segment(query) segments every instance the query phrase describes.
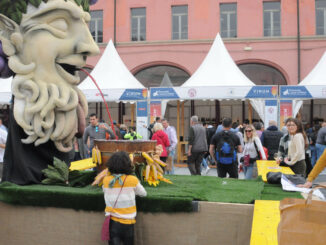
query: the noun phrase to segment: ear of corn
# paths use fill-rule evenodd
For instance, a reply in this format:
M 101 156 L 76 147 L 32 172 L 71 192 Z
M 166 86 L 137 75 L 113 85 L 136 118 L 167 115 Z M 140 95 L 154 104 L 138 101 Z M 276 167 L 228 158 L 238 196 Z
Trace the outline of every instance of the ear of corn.
M 93 147 L 92 152 L 92 159 L 93 163 L 97 163 L 97 151 L 95 147 Z
M 101 151 L 97 148 L 97 147 L 96 145 L 96 152 L 97 162 L 100 166 L 102 163 Z
M 173 183 L 169 180 L 163 177 L 164 172 L 165 171 L 161 168 L 166 166 L 166 164 L 159 159 L 159 155 L 154 154 L 153 158 L 147 153 L 142 151 L 142 155 L 146 161 L 146 167 L 144 168 L 142 176 L 144 176 L 144 181 L 146 182 L 150 185 L 156 187 L 160 182 L 161 181 L 172 184 Z

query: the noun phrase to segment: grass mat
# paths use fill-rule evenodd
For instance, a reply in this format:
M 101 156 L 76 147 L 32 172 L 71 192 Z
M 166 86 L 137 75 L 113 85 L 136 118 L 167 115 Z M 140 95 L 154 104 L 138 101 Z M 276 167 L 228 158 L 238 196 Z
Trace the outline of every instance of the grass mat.
M 287 192 L 283 192 L 279 185 L 274 185 L 264 184 L 260 178 L 253 180 L 223 179 L 211 176 L 177 176 L 169 175 L 168 178 L 174 183 L 171 185 L 163 182 L 157 187 L 145 185 L 147 192 L 147 197 L 141 198 L 137 198 L 137 207 L 138 211 L 149 212 L 189 212 L 193 211 L 192 201 L 204 201 L 234 203 L 254 203 L 254 200 L 280 200 L 286 197 L 299 197 L 299 194 Z M 36 185 L 20 186 L 7 182 L 0 183 L 0 201 L 12 204 L 32 206 L 40 206 L 70 208 L 78 210 L 82 210 L 103 211 L 105 206 L 102 188 L 89 186 L 79 188 L 74 187 Z
M 285 198 L 296 198 L 303 199 L 303 198 L 300 192 L 293 192 L 283 191 L 282 189 L 282 185 L 280 184 L 269 184 L 265 183 L 264 186 L 264 188 L 261 194 L 261 200 L 281 200 Z

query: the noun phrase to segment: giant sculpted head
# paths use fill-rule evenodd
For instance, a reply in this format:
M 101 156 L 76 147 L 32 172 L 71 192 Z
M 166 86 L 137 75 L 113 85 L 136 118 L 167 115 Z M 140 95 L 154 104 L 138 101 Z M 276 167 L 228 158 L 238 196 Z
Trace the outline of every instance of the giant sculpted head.
M 15 97 L 14 102 L 14 117 L 19 126 L 23 129 L 27 136 L 22 142 L 28 144 L 33 143 L 37 146 L 46 142 L 51 139 L 59 151 L 66 152 L 72 149 L 72 140 L 77 132 L 83 132 L 85 125 L 85 115 L 87 115 L 87 102 L 83 94 L 77 87 L 80 81 L 78 70 L 85 65 L 87 56 L 99 54 L 99 50 L 90 33 L 87 25 L 90 20 L 90 16 L 88 12 L 88 0 L 15 0 L 18 4 L 23 4 L 21 14 L 9 12 L 0 3 L 0 39 L 2 43 L 2 48 L 7 57 L 9 67 L 15 75 L 12 82 L 12 92 Z M 9 5 L 13 2 L 9 0 Z

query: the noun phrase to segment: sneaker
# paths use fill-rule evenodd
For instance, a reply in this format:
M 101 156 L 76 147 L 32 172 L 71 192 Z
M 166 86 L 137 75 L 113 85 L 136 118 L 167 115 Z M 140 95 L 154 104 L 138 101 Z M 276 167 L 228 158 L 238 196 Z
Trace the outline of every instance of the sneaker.
M 207 175 L 210 169 L 211 168 L 207 166 L 207 167 L 204 172 L 205 172 L 205 175 Z

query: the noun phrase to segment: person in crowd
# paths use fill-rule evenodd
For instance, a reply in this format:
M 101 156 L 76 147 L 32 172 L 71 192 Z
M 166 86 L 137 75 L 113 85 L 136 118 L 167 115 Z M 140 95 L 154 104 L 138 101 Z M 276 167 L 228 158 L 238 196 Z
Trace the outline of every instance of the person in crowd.
M 103 188 L 105 203 L 105 214 L 106 218 L 101 232 L 109 233 L 109 244 L 111 245 L 126 244 L 130 245 L 134 244 L 134 225 L 136 222 L 136 213 L 137 215 L 135 196 L 137 195 L 143 197 L 148 194 L 136 176 L 132 175 L 133 169 L 130 158 L 126 152 L 121 151 L 113 154 L 106 164 L 111 174 L 103 178 Z
M 100 124 L 98 121 L 97 115 L 93 112 L 90 116 L 90 125 L 86 128 L 84 132 L 83 139 L 84 146 L 89 157 L 90 155 L 91 157 L 91 153 L 94 146 L 94 139 L 106 139 L 106 133 L 108 133 L 112 139 L 115 139 L 115 136 L 111 128 L 106 124 L 102 123 Z M 87 142 L 89 138 L 90 144 L 89 149 L 87 146 Z
M 283 134 L 277 127 L 277 122 L 273 120 L 270 120 L 268 125 L 270 126 L 262 133 L 262 134 L 260 138 L 261 140 L 262 145 L 268 149 L 268 160 L 274 160 L 274 154 L 278 152 L 278 148 L 280 141 L 283 136 Z
M 128 132 L 128 129 L 126 125 L 125 124 L 121 124 L 120 127 L 120 134 L 122 139 L 124 139 L 125 134 Z
M 237 135 L 230 131 L 232 123 L 232 118 L 225 118 L 222 123 L 223 127 L 223 131 L 218 133 L 213 136 L 211 141 L 209 151 L 212 158 L 215 162 L 217 166 L 218 177 L 224 178 L 228 173 L 230 178 L 238 178 L 238 166 L 237 161 L 236 152 L 242 152 L 242 148 L 239 137 Z
M 142 139 L 142 136 L 136 132 L 136 128 L 134 126 L 130 126 L 132 127 L 129 127 L 129 132 L 128 132 L 124 135 L 124 139 L 129 140 L 135 140 Z
M 316 146 L 317 160 L 318 160 L 326 148 L 326 122 L 324 121 L 321 126 L 322 126 L 319 130 L 317 136 L 316 142 Z
M 244 148 L 244 139 L 243 134 L 244 130 L 242 130 L 242 125 L 237 122 L 233 122 L 230 131 L 236 134 L 238 137 L 239 138 L 242 149 Z M 239 170 L 239 172 L 243 171 L 243 167 L 240 161 L 241 157 L 243 156 L 243 152 L 239 153 L 238 151 L 237 153 L 237 159 Z
M 283 158 L 283 163 L 287 166 L 289 166 L 295 174 L 300 174 L 305 176 L 306 172 L 305 151 L 306 140 L 306 136 L 302 125 L 300 121 L 294 118 L 287 118 L 286 123 L 288 133 L 281 138 L 279 147 L 277 163 L 280 163 Z
M 87 151 L 86 153 L 85 148 L 83 142 L 83 138 L 78 138 L 76 137 L 74 138 L 73 147 L 71 151 L 70 158 L 70 162 L 81 160 L 87 158 Z
M 263 160 L 266 160 L 267 158 L 263 149 L 263 147 L 259 137 L 258 136 L 256 130 L 254 126 L 249 124 L 250 125 L 247 125 L 244 131 L 245 132 L 244 136 L 244 140 L 243 159 L 241 161 L 243 165 L 244 175 L 245 173 L 245 179 L 252 179 L 253 177 L 257 177 L 257 167 L 256 160 L 259 159 L 260 155 L 261 155 Z
M 162 119 L 162 123 L 164 130 L 164 131 L 168 136 L 169 141 L 171 146 L 167 147 L 167 153 L 168 157 L 166 162 L 167 164 L 167 166 L 165 170 L 167 174 L 174 174 L 174 158 L 178 141 L 176 131 L 174 127 L 170 125 L 167 119 Z
M 158 122 L 156 124 L 155 122 L 153 129 L 153 133 L 152 140 L 156 140 L 157 141 L 157 145 L 161 145 L 163 150 L 163 151 L 160 156 L 160 160 L 161 160 L 164 162 L 166 162 L 168 154 L 167 149 L 169 146 L 170 148 L 170 142 L 168 136 L 164 131 L 164 129 L 162 123 Z
M 153 133 L 153 128 L 156 123 L 161 123 L 161 119 L 160 117 L 156 117 L 154 122 L 150 124 L 147 128 L 149 132 L 149 139 L 152 139 Z M 146 127 L 145 124 L 144 127 Z
M 281 127 L 281 131 L 283 134 L 284 135 L 288 134 L 288 130 L 286 124 L 286 120 L 288 119 L 285 119 L 284 122 L 284 124 L 282 128 Z
M 256 131 L 257 136 L 260 138 L 263 132 L 264 128 L 262 123 L 258 121 L 257 121 L 253 123 L 253 125 Z
M 206 130 L 201 123 L 200 125 L 198 120 L 198 116 L 195 115 L 191 117 L 190 122 L 188 145 L 187 158 L 188 156 L 188 168 L 192 176 L 193 175 L 201 175 L 201 165 L 204 154 L 207 150 L 208 145 L 207 147 Z
M 0 129 L 2 129 L 6 131 L 7 133 L 8 131 L 7 127 L 3 124 L 3 120 L 4 119 L 0 118 Z
M 207 175 L 210 169 L 209 164 L 208 157 L 210 156 L 209 153 L 209 149 L 210 141 L 212 137 L 215 133 L 216 129 L 211 125 L 207 124 L 209 123 L 204 122 L 203 125 L 203 126 L 206 130 L 206 134 L 207 144 L 208 147 L 206 152 L 204 154 L 203 159 L 201 165 L 203 166 L 204 170 L 204 175 Z
M 304 184 L 300 185 L 298 185 L 298 187 L 311 188 L 313 184 L 312 182 L 313 182 L 324 169 L 326 166 L 326 151 L 323 152 L 323 153 L 317 161 L 315 165 L 312 170 L 308 176 L 306 181 Z
M 307 136 L 309 140 L 309 144 L 310 154 L 311 164 L 313 168 L 316 163 L 317 159 L 316 143 L 318 131 L 319 131 L 320 127 L 319 123 L 318 122 L 314 124 L 313 127 L 309 128 L 306 132 Z
M 3 161 L 6 144 L 7 138 L 7 131 L 1 128 L 0 129 L 0 182 L 2 178 L 3 166 Z
M 115 133 L 118 138 L 119 139 L 123 139 L 120 132 L 120 129 L 115 119 L 113 122 Z

